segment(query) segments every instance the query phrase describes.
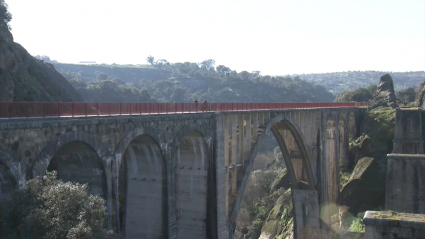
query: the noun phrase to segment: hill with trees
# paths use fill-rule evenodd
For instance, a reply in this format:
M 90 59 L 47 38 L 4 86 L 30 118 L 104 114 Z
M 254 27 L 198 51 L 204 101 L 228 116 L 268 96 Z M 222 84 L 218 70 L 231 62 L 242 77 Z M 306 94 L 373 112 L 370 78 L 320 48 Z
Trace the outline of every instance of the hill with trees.
M 390 73 L 393 79 L 398 84 L 395 84 L 395 90 L 397 91 L 411 87 L 417 88 L 425 79 L 425 71 L 411 72 L 393 72 L 371 71 L 348 71 L 346 72 L 340 72 L 317 74 L 305 74 L 299 75 L 300 78 L 309 82 L 324 86 L 328 90 L 335 95 L 337 95 L 345 91 L 360 88 L 366 88 L 371 85 L 376 84 L 377 80 L 383 75 L 387 73 Z
M 194 63 L 188 62 L 171 64 L 163 59 L 155 61 L 148 57 L 151 65 L 124 66 L 120 65 L 79 65 L 52 63 L 55 67 L 77 90 L 86 101 L 137 102 L 149 102 L 153 101 L 164 102 L 191 102 L 195 99 L 201 100 L 205 99 L 210 102 L 332 102 L 335 97 L 323 87 L 303 80 L 298 77 L 282 76 L 263 76 L 258 72 L 237 72 L 223 65 L 215 66 L 214 60 L 206 60 L 200 63 Z

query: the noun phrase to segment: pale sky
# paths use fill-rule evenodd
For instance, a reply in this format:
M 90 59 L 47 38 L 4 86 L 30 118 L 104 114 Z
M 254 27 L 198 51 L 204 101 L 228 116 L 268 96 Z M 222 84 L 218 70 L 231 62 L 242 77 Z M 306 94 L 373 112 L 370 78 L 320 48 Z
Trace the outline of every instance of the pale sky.
M 165 59 L 172 63 L 179 62 L 200 62 L 206 59 L 215 59 L 216 65 L 224 65 L 238 71 L 261 71 L 262 75 L 277 75 L 365 70 L 394 71 L 423 71 L 425 67 L 425 0 L 337 0 L 333 1 L 321 0 L 302 1 L 244 0 L 123 0 L 119 1 L 99 0 L 6 0 L 13 18 L 10 23 L 15 41 L 21 44 L 33 55 L 47 55 L 53 60 L 65 63 L 77 63 L 81 61 L 93 61 L 110 64 L 146 64 L 146 56 L 151 55 L 158 59 Z

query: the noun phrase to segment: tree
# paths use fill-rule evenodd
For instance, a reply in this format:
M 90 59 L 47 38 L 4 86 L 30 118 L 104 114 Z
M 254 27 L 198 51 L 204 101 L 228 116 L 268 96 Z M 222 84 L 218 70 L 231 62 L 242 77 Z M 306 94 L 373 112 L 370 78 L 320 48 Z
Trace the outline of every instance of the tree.
M 96 71 L 96 80 L 99 81 L 103 81 L 107 80 L 108 76 L 108 75 L 102 72 Z
M 83 185 L 69 182 L 65 183 L 57 178 L 57 171 L 49 172 L 42 178 L 38 178 L 30 180 L 20 189 L 13 193 L 11 201 L 3 201 L 1 205 L 1 238 L 44 238 L 48 239 L 59 238 L 70 239 L 85 238 L 113 238 L 117 236 L 111 231 L 107 231 L 104 226 L 106 219 L 105 200 L 98 196 L 93 195 L 89 195 L 87 184 Z
M 155 64 L 154 57 L 150 55 L 146 58 L 146 59 L 148 63 L 151 63 L 149 64 L 154 65 Z
M 225 76 L 229 75 L 232 71 L 230 68 L 223 65 L 218 65 L 216 69 L 219 74 L 221 75 L 225 75 Z
M 8 6 L 5 2 L 4 0 L 0 0 L 0 29 L 3 29 L 7 27 L 10 31 L 11 29 L 11 28 L 9 24 L 8 24 L 11 20 L 12 19 L 12 15 L 8 12 Z
M 200 67 L 203 69 L 210 71 L 213 71 L 214 69 L 215 61 L 212 59 L 207 59 L 209 60 L 204 60 L 204 61 L 200 63 Z
M 156 61 L 155 64 L 155 65 L 160 67 L 165 66 L 170 66 L 170 64 L 167 60 L 163 59 L 160 59 Z

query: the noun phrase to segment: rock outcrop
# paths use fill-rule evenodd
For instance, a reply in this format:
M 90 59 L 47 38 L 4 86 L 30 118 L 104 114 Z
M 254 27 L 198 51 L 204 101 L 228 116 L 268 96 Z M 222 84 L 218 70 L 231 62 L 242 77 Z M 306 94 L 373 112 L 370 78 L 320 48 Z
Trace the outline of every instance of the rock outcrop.
M 34 58 L 20 45 L 13 41 L 13 37 L 8 29 L 0 28 L 0 101 L 28 101 L 59 102 L 70 101 L 81 102 L 83 101 L 79 94 L 63 76 L 54 69 L 53 65 Z
M 342 205 L 348 206 L 349 210 L 353 215 L 357 215 L 358 212 L 368 210 L 366 209 L 375 208 L 382 204 L 383 195 L 385 195 L 385 178 L 385 174 L 380 173 L 379 164 L 373 158 L 365 157 L 359 160 L 348 182 L 341 191 L 339 200 L 339 204 Z
M 425 109 L 425 80 L 424 82 L 420 84 L 417 94 L 416 98 L 416 102 L 417 106 L 423 109 Z
M 373 97 L 369 102 L 369 107 L 370 109 L 374 109 L 380 107 L 387 107 L 396 108 L 396 98 L 394 90 L 393 81 L 390 75 L 388 73 L 380 77 L 380 82 L 377 90 L 374 92 Z

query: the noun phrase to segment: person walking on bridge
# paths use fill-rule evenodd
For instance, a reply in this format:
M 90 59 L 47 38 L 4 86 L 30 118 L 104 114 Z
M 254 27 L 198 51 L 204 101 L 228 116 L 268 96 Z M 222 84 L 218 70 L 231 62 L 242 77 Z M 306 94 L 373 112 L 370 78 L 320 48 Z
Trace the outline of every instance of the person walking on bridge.
M 205 98 L 202 106 L 204 108 L 202 109 L 204 112 L 208 110 L 208 103 L 206 99 Z
M 195 112 L 197 112 L 198 104 L 198 100 L 196 99 L 195 98 L 194 103 Z

